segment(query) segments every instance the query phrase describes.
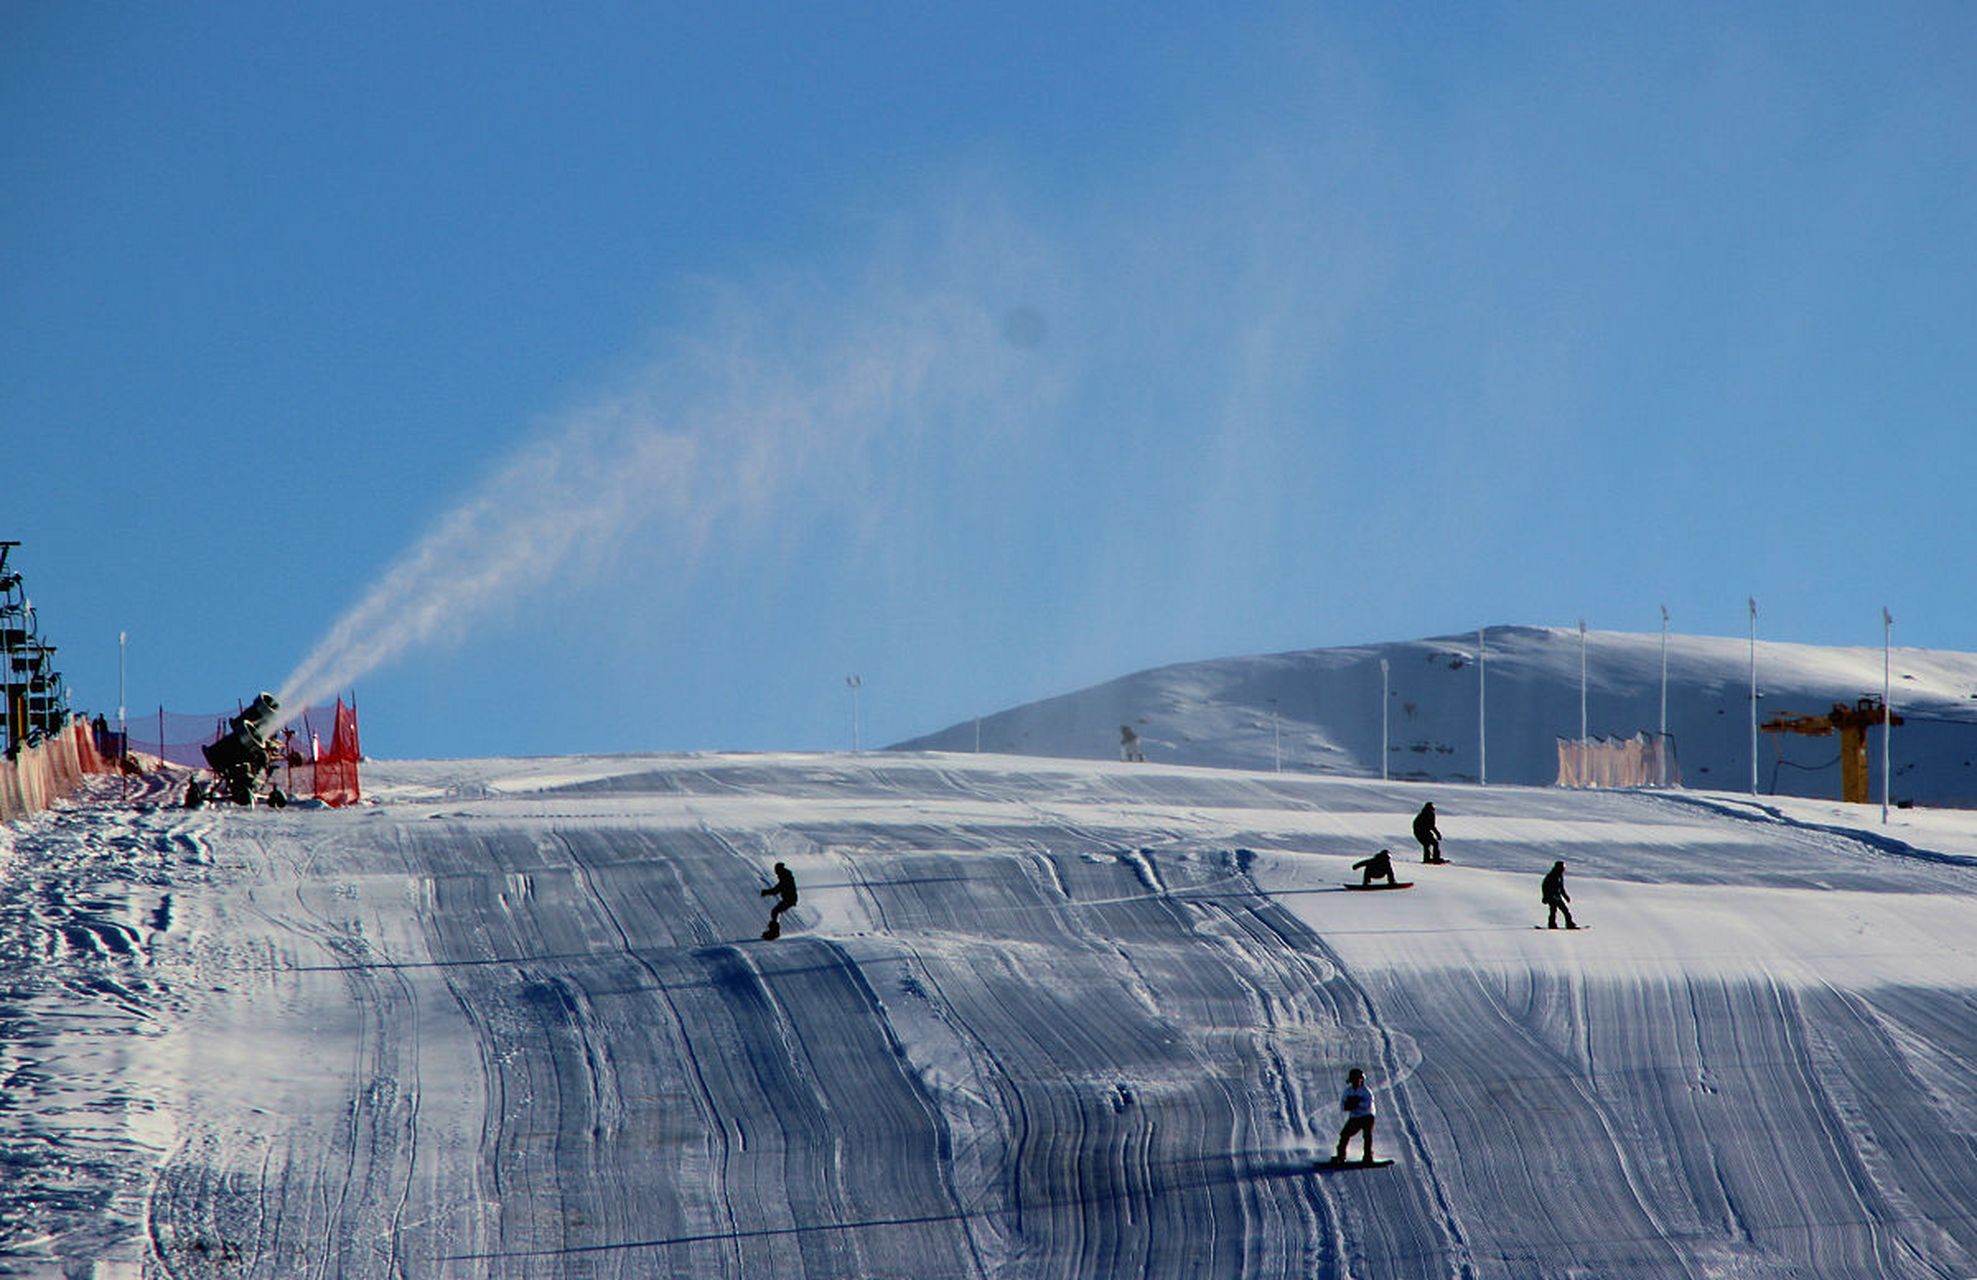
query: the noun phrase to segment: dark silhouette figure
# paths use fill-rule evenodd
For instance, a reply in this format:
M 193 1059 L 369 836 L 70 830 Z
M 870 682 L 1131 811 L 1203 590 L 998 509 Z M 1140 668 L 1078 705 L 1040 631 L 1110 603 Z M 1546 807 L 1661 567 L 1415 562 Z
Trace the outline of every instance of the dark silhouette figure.
M 189 810 L 201 808 L 206 802 L 207 796 L 204 784 L 198 777 L 194 777 L 188 782 L 184 800 L 184 808 Z
M 793 875 L 784 863 L 778 862 L 774 864 L 775 880 L 773 884 L 762 890 L 760 896 L 767 897 L 773 895 L 777 897 L 777 902 L 773 905 L 768 924 L 762 935 L 765 940 L 778 938 L 781 932 L 780 917 L 784 912 L 794 907 L 798 901 L 798 891 Z
M 1396 884 L 1397 880 L 1392 866 L 1390 852 L 1385 848 L 1369 858 L 1352 864 L 1352 870 L 1363 870 L 1363 884 L 1370 885 L 1378 878 L 1383 878 L 1390 884 Z
M 1571 900 L 1564 887 L 1564 861 L 1556 861 L 1543 880 L 1541 890 L 1541 899 L 1548 908 L 1548 928 L 1558 928 L 1558 916 L 1562 912 L 1565 918 L 1565 928 L 1577 929 L 1567 904 Z
M 1375 1121 L 1375 1109 L 1373 1093 L 1364 1085 L 1364 1073 L 1356 1067 L 1349 1072 L 1347 1086 L 1342 1096 L 1341 1107 L 1347 1118 L 1341 1130 L 1333 1163 L 1338 1164 L 1346 1163 L 1346 1152 L 1350 1139 L 1356 1135 L 1362 1138 L 1362 1163 L 1373 1163 L 1373 1132 Z
M 1434 806 L 1431 802 L 1425 804 L 1413 821 L 1412 828 L 1415 838 L 1421 845 L 1424 863 L 1438 864 L 1446 861 L 1441 852 L 1441 838 L 1437 827 Z

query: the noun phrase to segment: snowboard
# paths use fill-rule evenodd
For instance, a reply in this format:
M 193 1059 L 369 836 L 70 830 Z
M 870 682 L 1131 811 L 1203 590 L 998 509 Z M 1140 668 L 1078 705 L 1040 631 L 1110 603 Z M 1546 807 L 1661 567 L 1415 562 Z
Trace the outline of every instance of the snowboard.
M 1376 1160 L 1369 1162 L 1358 1160 L 1350 1160 L 1342 1162 L 1327 1158 L 1316 1163 L 1315 1168 L 1319 1170 L 1340 1170 L 1385 1168 L 1394 1164 L 1394 1160 L 1390 1158 Z
M 1413 887 L 1413 882 L 1378 883 L 1368 884 L 1356 883 L 1344 883 L 1343 888 L 1350 890 L 1390 890 L 1405 889 Z
M 1569 929 L 1562 926 L 1555 930 L 1546 925 L 1541 924 L 1532 926 L 1535 930 L 1553 932 L 1581 932 L 1588 931 L 1592 926 L 1582 924 Z

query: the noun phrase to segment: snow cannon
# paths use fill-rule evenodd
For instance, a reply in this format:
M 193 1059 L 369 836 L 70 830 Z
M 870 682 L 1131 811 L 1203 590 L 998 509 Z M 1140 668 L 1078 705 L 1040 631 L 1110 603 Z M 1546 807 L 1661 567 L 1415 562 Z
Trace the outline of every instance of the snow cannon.
M 241 804 L 251 804 L 256 776 L 271 773 L 279 758 L 278 738 L 281 725 L 278 700 L 270 693 L 263 690 L 246 709 L 230 719 L 228 731 L 214 742 L 202 747 L 202 752 L 220 784 L 224 795 Z

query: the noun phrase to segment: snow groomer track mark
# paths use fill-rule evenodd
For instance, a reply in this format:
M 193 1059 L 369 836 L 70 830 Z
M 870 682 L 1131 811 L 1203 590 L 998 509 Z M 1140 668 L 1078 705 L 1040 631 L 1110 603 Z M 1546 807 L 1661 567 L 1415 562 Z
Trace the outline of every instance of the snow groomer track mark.
M 1390 899 L 1337 891 L 1350 861 L 1405 837 L 1419 788 L 1200 771 L 895 756 L 441 763 L 376 766 L 383 805 L 356 812 L 59 815 L 35 837 L 38 874 L 12 886 L 9 943 L 53 966 L 44 985 L 16 992 L 15 1106 L 0 1115 L 20 1177 L 4 1193 L 14 1256 L 107 1258 L 163 1276 L 1172 1276 L 1961 1275 L 1974 1249 L 1972 892 L 1956 865 L 1896 858 L 1780 816 L 1761 823 L 1636 796 L 1469 790 L 1442 808 L 1454 864 Z M 1345 1068 L 1363 1066 L 1378 1097 L 1377 1172 L 1328 1171 Z M 1558 859 L 1598 932 L 1568 940 L 1538 935 L 1537 880 Z M 780 940 L 762 941 L 767 870 L 783 861 L 802 890 Z M 74 1095 L 76 1052 L 94 1035 L 96 1086 Z M 57 1152 L 93 1194 L 55 1199 Z M 119 1009 L 120 1025 L 68 1015 Z

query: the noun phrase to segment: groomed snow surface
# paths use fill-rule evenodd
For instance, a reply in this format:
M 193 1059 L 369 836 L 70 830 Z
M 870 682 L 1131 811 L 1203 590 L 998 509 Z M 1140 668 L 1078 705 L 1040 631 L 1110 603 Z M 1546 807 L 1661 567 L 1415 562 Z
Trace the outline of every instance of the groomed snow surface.
M 195 811 L 118 800 L 116 781 L 1 838 L 0 1273 L 162 1277 L 1977 1276 L 1977 814 L 1870 808 L 1703 793 L 1567 793 L 994 756 L 882 754 L 375 763 L 365 773 L 376 802 L 355 810 Z M 1314 1171 L 1335 1140 L 1345 1071 L 1356 1065 L 1377 1092 L 1382 1170 Z M 1539 877 L 1560 858 L 1584 932 L 1540 930 Z M 1415 889 L 1347 894 L 1349 864 L 1385 846 Z M 779 941 L 760 941 L 775 860 L 793 868 L 803 894 Z M 1422 866 L 1407 829 L 1424 800 L 1439 808 L 1450 865 Z

